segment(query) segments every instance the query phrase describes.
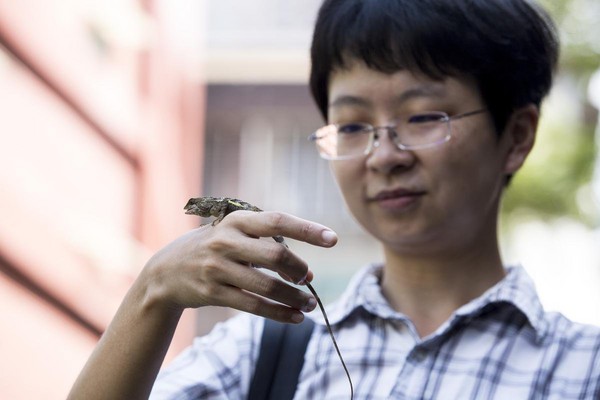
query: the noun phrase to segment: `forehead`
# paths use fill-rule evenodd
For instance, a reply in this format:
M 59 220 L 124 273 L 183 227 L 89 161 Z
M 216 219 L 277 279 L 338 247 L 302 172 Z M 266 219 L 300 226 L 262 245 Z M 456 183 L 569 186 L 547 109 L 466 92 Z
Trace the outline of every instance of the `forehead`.
M 425 75 L 406 70 L 402 70 L 392 73 L 385 73 L 370 68 L 360 62 L 355 62 L 346 68 L 334 70 L 329 78 L 328 97 L 328 106 L 330 111 L 340 107 L 349 106 L 374 106 L 379 104 L 386 105 L 399 105 L 416 100 L 427 99 L 443 101 L 467 101 L 472 98 L 475 102 L 480 100 L 479 91 L 473 79 L 462 77 L 447 76 L 442 79 L 434 79 Z

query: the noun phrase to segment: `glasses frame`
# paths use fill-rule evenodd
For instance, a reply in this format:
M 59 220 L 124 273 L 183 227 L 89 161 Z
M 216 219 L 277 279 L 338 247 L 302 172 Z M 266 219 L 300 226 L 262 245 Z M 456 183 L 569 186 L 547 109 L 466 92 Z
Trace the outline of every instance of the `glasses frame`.
M 431 143 L 416 145 L 407 145 L 395 140 L 400 137 L 396 130 L 397 124 L 377 126 L 365 123 L 365 134 L 369 135 L 369 140 L 364 152 L 351 155 L 334 157 L 324 153 L 320 149 L 317 142 L 326 136 L 319 136 L 318 133 L 321 129 L 333 126 L 337 129 L 339 124 L 329 124 L 312 133 L 307 139 L 316 143 L 319 154 L 323 159 L 330 160 L 342 160 L 363 157 L 371 153 L 373 149 L 379 146 L 379 139 L 378 135 L 379 131 L 386 131 L 391 140 L 399 150 L 413 150 L 424 149 L 438 146 L 449 141 L 452 135 L 451 122 L 456 120 L 486 112 L 487 108 L 482 108 L 471 111 L 451 116 L 444 112 L 438 111 L 432 111 L 424 112 L 421 114 L 433 113 L 440 114 L 441 118 L 441 122 L 447 124 L 447 134 L 441 139 L 435 142 Z

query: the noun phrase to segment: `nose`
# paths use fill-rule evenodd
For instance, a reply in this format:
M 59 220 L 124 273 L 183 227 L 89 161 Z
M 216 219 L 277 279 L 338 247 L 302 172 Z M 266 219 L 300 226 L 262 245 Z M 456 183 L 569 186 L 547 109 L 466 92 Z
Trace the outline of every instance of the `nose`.
M 374 128 L 373 147 L 375 148 L 379 147 L 381 142 L 381 138 L 400 149 L 402 149 L 402 145 L 398 145 L 398 134 L 395 126 L 380 126 Z
M 409 150 L 405 150 L 397 144 L 397 133 L 393 127 L 384 127 L 377 127 L 373 140 L 372 150 L 367 159 L 367 166 L 371 169 L 387 174 L 393 171 L 410 169 L 415 161 L 415 156 L 413 152 Z

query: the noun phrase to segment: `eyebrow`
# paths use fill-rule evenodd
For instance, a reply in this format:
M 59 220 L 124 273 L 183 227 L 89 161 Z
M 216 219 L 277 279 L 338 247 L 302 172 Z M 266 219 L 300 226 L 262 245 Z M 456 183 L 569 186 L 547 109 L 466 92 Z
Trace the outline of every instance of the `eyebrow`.
M 445 93 L 443 86 L 436 84 L 425 84 L 406 90 L 391 100 L 393 104 L 398 105 L 414 98 L 440 96 Z M 373 104 L 366 98 L 360 96 L 350 95 L 339 95 L 328 105 L 329 109 L 346 106 L 358 106 L 368 108 Z

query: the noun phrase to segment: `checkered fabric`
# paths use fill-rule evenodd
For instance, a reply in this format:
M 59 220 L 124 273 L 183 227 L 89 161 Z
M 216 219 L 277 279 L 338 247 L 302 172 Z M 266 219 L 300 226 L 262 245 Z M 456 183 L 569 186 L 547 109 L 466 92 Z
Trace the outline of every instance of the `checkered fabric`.
M 419 399 L 501 400 L 534 399 L 600 399 L 600 328 L 573 323 L 558 313 L 547 313 L 542 309 L 532 281 L 521 266 L 509 267 L 505 278 L 478 298 L 461 307 L 433 334 L 420 339 L 410 319 L 391 308 L 381 293 L 379 283 L 383 266 L 373 265 L 361 270 L 353 279 L 340 299 L 328 308 L 328 315 L 353 380 L 356 400 Z M 240 314 L 220 324 L 207 336 L 196 339 L 193 345 L 160 374 L 150 399 L 245 399 L 258 355 L 263 324 L 262 319 L 246 314 Z M 317 323 L 307 349 L 295 399 L 350 399 L 348 382 L 324 325 L 316 312 L 312 312 Z

